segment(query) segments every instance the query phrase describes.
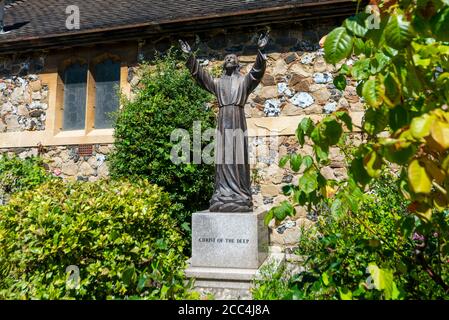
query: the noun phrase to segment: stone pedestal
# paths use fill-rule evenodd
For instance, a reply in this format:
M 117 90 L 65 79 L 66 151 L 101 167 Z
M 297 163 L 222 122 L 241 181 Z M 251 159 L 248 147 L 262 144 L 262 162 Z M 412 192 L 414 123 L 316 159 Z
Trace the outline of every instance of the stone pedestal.
M 264 224 L 265 211 L 240 213 L 221 213 L 204 211 L 194 213 L 192 219 L 192 257 L 190 261 L 190 265 L 186 271 L 187 277 L 195 279 L 195 288 L 201 291 L 209 291 L 215 293 L 225 290 L 230 293 L 228 298 L 250 298 L 249 290 L 252 281 L 256 277 L 258 269 L 267 259 L 269 242 L 268 229 Z M 215 298 L 220 298 L 220 294 Z

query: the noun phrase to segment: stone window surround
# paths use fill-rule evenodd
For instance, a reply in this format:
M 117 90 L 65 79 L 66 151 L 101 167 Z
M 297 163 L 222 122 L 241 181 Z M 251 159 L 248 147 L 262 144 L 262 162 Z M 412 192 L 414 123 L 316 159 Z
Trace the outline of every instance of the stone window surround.
M 125 96 L 130 97 L 131 89 L 128 79 L 128 67 L 134 63 L 132 56 L 129 52 L 133 52 L 134 47 L 128 49 L 122 46 L 120 47 L 71 49 L 49 55 L 48 60 L 49 66 L 38 76 L 43 85 L 47 85 L 49 89 L 49 95 L 48 108 L 46 112 L 46 126 L 44 131 L 32 131 L 10 132 L 0 133 L 0 148 L 23 147 L 34 147 L 39 145 L 48 146 L 67 145 L 90 144 L 108 144 L 113 143 L 113 129 L 94 129 L 95 81 L 93 71 L 95 65 L 109 59 L 121 62 L 120 75 L 120 90 Z M 62 131 L 64 91 L 64 84 L 62 80 L 62 75 L 65 68 L 76 61 L 88 62 L 87 94 L 86 111 L 86 126 L 84 130 Z
M 60 111 L 56 110 L 56 135 L 59 136 L 88 135 L 92 133 L 112 133 L 112 129 L 95 129 L 94 126 L 95 118 L 96 84 L 94 72 L 95 66 L 107 60 L 110 60 L 121 63 L 121 70 L 120 79 L 122 80 L 123 77 L 127 78 L 128 69 L 127 66 L 122 64 L 120 56 L 109 53 L 104 53 L 89 60 L 84 57 L 72 57 L 62 62 L 58 70 L 59 70 L 57 88 L 57 105 Z M 85 130 L 63 130 L 63 116 L 64 112 L 63 108 L 64 100 L 64 90 L 65 86 L 63 82 L 63 75 L 66 68 L 75 63 L 86 64 L 88 65 L 86 85 L 87 86 Z M 127 85 L 121 81 L 120 90 L 123 90 L 124 85 Z

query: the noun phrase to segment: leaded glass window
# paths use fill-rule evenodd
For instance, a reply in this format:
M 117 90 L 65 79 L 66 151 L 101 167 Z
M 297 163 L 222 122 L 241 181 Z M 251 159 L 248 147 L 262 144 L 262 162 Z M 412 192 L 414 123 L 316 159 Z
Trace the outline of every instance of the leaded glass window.
M 74 63 L 65 70 L 63 77 L 64 87 L 63 130 L 80 130 L 85 128 L 86 106 L 87 80 L 87 74 L 88 68 L 87 64 Z
M 112 112 L 118 110 L 119 106 L 119 96 L 118 92 L 120 83 L 120 62 L 116 62 L 109 59 L 95 66 L 96 97 L 95 110 L 95 129 L 113 128 L 112 116 Z

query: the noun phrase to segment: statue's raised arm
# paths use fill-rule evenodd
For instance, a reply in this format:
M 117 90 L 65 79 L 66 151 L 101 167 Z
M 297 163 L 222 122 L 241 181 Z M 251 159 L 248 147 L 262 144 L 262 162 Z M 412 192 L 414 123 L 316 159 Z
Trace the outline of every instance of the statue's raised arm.
M 198 84 L 204 89 L 215 95 L 216 93 L 214 80 L 210 74 L 206 71 L 202 67 L 192 52 L 191 48 L 188 43 L 182 40 L 179 40 L 180 45 L 183 52 L 190 55 L 189 56 L 186 64 L 192 75 Z
M 263 78 L 266 68 L 266 63 L 267 57 L 262 51 L 269 42 L 269 31 L 265 34 L 261 34 L 258 40 L 258 45 L 259 49 L 256 61 L 250 71 L 246 76 L 245 81 L 248 88 L 248 93 L 254 90 Z
M 260 50 L 263 50 L 268 43 L 269 41 L 269 32 L 268 30 L 265 34 L 261 34 L 258 41 L 258 46 Z

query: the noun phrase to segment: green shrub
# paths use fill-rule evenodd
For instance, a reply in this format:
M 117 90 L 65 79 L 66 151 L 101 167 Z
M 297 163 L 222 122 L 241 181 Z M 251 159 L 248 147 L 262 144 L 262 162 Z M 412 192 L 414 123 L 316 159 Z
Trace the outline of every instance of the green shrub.
M 186 243 L 176 225 L 176 220 L 171 217 L 169 196 L 158 187 L 147 182 L 105 181 L 67 184 L 56 178 L 32 190 L 15 194 L 7 205 L 0 208 L 0 298 L 7 299 L 120 299 L 132 298 L 169 299 L 184 297 L 183 272 L 186 257 L 182 254 Z M 76 274 L 71 275 L 66 272 L 67 268 L 79 269 L 79 284 L 76 280 Z
M 251 291 L 253 300 L 276 300 L 283 299 L 290 294 L 289 279 L 289 274 L 284 263 L 280 268 L 276 268 L 275 264 L 268 264 L 270 265 L 263 266 L 260 270 L 260 275 L 253 283 L 253 287 Z
M 23 160 L 16 156 L 0 155 L 0 203 L 8 197 L 9 195 L 19 191 L 28 190 L 37 186 L 50 179 L 50 176 L 44 167 L 43 160 L 37 157 L 30 157 Z
M 186 129 L 192 137 L 193 121 L 201 121 L 201 131 L 215 127 L 215 114 L 205 106 L 211 100 L 212 96 L 200 88 L 194 81 L 182 62 L 177 61 L 171 52 L 163 58 L 158 58 L 153 66 L 147 65 L 142 66 L 141 80 L 135 98 L 131 101 L 125 99 L 123 109 L 117 116 L 115 131 L 115 150 L 110 156 L 110 162 L 111 174 L 113 178 L 122 177 L 130 178 L 134 176 L 143 177 L 163 188 L 169 193 L 173 204 L 173 213 L 182 225 L 190 221 L 190 214 L 195 211 L 204 209 L 208 207 L 208 202 L 213 191 L 213 182 L 214 174 L 213 165 L 175 164 L 171 161 L 170 154 L 175 143 L 170 142 L 170 137 L 174 129 Z M 210 142 L 203 142 L 203 147 Z
M 396 179 L 388 175 L 371 184 L 371 191 L 363 196 L 361 207 L 357 213 L 347 211 L 340 214 L 324 209 L 317 223 L 313 228 L 303 231 L 299 240 L 297 254 L 307 258 L 304 265 L 305 271 L 293 276 L 290 282 L 290 293 L 283 298 L 298 299 L 424 299 L 449 298 L 449 293 L 428 275 L 431 269 L 435 277 L 441 277 L 447 281 L 449 277 L 449 268 L 448 257 L 440 255 L 438 245 L 440 234 L 434 230 L 426 230 L 426 226 L 415 216 L 408 212 L 408 205 L 400 195 Z M 443 215 L 439 224 L 447 230 L 449 222 L 448 217 Z M 427 245 L 421 253 L 422 244 L 420 238 L 425 238 Z M 433 264 L 423 265 L 423 255 Z

